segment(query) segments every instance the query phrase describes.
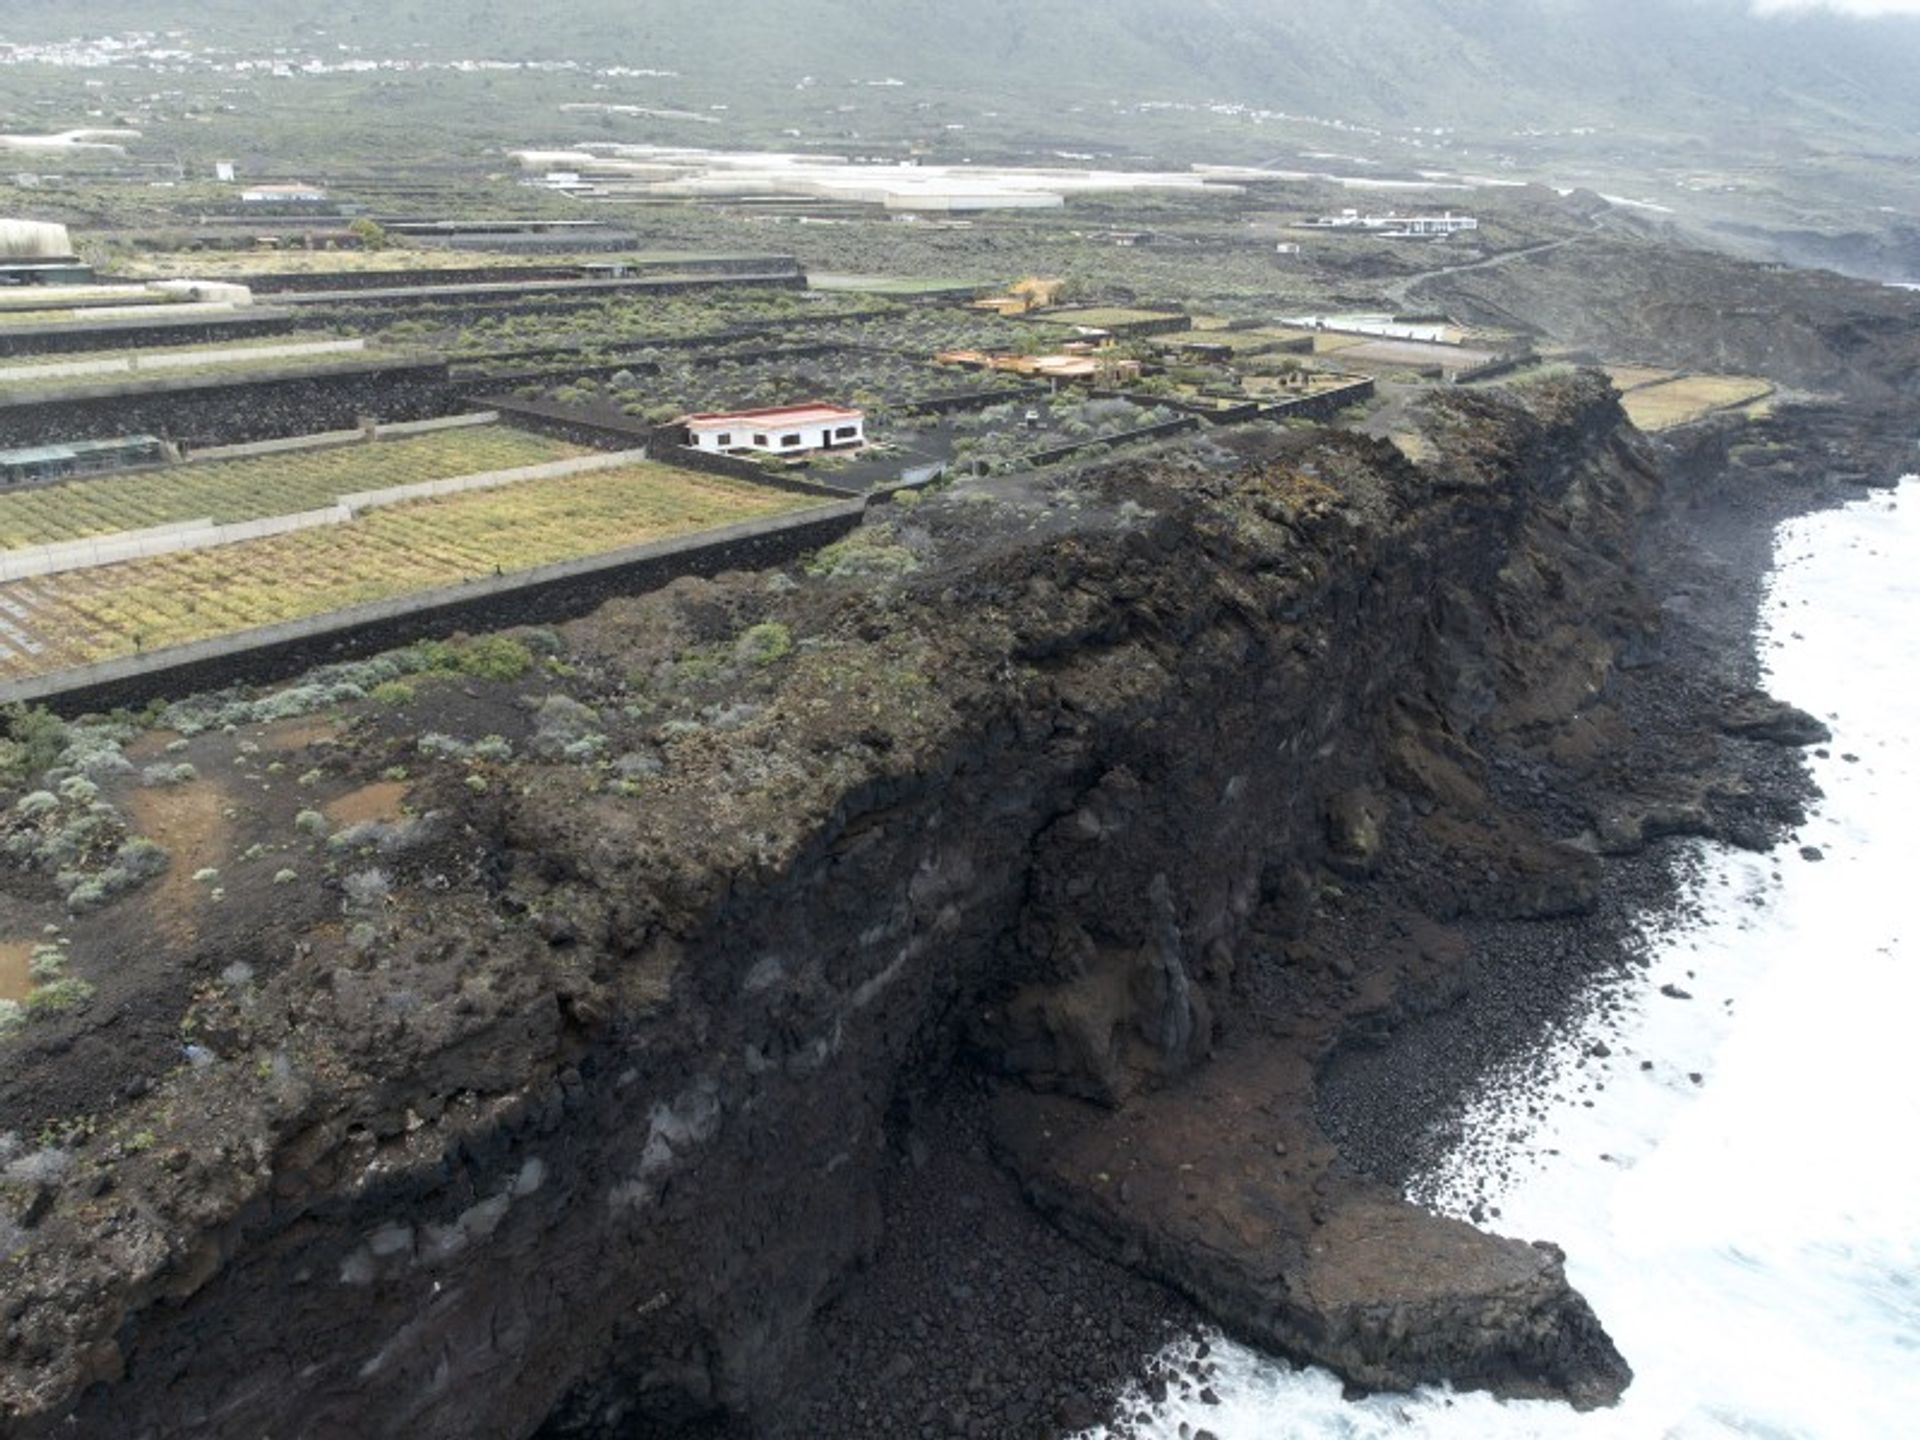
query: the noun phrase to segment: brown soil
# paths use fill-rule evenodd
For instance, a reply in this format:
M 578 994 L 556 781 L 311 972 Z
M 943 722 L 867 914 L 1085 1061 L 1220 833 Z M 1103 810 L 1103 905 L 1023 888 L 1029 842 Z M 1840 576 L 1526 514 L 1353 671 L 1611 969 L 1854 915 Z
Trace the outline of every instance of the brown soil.
M 204 781 L 181 787 L 142 789 L 129 798 L 137 832 L 165 846 L 170 858 L 168 870 L 148 894 L 153 915 L 178 938 L 190 938 L 207 890 L 192 878 L 201 869 L 223 865 L 231 846 L 231 825 L 225 814 L 227 795 L 221 787 Z
M 25 1000 L 32 989 L 32 982 L 29 966 L 34 944 L 29 941 L 0 941 L 0 999 L 19 1001 Z
M 326 817 L 336 825 L 343 826 L 372 821 L 398 821 L 403 813 L 403 803 L 412 788 L 406 781 L 373 783 L 347 793 L 321 807 Z
M 177 732 L 167 730 L 157 730 L 137 735 L 123 747 L 123 753 L 128 760 L 136 765 L 142 765 L 160 759 L 167 751 L 168 745 L 179 738 Z
M 338 720 L 308 719 L 287 722 L 269 727 L 260 733 L 257 740 L 263 750 L 275 753 L 290 753 L 339 738 L 340 728 Z

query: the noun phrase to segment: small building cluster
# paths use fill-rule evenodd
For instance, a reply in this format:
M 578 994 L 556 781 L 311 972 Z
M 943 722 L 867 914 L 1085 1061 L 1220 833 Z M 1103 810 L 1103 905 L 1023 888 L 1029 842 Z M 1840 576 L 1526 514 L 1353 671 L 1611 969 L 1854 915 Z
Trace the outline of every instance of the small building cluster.
M 1455 234 L 1478 230 L 1480 221 L 1475 217 L 1447 212 L 1440 215 L 1363 214 L 1356 209 L 1349 208 L 1332 215 L 1325 215 L 1299 222 L 1294 228 L 1307 230 L 1355 233 L 1387 239 L 1446 238 Z

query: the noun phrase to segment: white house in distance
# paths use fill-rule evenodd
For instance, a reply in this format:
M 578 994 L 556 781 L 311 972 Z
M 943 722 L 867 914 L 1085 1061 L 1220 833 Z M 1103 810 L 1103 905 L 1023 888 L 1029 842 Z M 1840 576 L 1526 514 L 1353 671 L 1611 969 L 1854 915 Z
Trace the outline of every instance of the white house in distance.
M 328 201 L 327 192 L 319 186 L 296 182 L 292 183 L 261 184 L 241 190 L 240 199 L 243 204 L 259 205 L 319 204 Z
M 703 452 L 724 454 L 757 453 L 783 456 L 858 448 L 866 444 L 864 413 L 858 409 L 823 403 L 810 403 L 790 406 L 688 415 L 678 422 L 685 427 L 689 447 Z

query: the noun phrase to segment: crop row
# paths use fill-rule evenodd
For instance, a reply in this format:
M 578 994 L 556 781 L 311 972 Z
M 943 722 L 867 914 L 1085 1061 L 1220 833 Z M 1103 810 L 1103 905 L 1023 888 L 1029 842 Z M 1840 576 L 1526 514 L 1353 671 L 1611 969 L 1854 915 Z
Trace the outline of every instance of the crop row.
M 789 510 L 814 502 L 752 483 L 646 464 L 447 497 L 369 512 L 353 523 L 0 586 L 0 605 L 27 618 L 14 622 L 46 647 L 40 654 L 0 653 L 0 677 L 41 672 L 185 642 L 475 578 L 506 573 Z
M 174 467 L 119 476 L 99 476 L 36 489 L 0 493 L 0 550 L 59 542 L 204 517 L 227 523 L 324 507 L 343 494 L 544 463 L 584 453 L 578 446 L 502 426 L 483 426 L 340 447 Z

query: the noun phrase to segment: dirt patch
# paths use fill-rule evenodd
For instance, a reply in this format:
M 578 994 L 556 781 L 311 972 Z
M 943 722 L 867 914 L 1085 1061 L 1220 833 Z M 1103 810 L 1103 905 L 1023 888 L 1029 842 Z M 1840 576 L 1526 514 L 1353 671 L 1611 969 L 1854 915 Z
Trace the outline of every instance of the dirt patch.
M 268 727 L 259 734 L 257 742 L 263 750 L 274 753 L 288 753 L 304 749 L 312 745 L 334 741 L 339 737 L 341 727 L 334 721 L 308 719 L 287 722 Z
M 24 1001 L 34 986 L 29 967 L 35 944 L 29 941 L 0 941 L 0 1000 Z
M 411 790 L 410 784 L 403 781 L 373 783 L 347 793 L 324 805 L 322 809 L 326 817 L 337 826 L 353 825 L 369 821 L 395 822 L 402 818 L 404 801 Z
M 230 848 L 231 825 L 226 816 L 227 796 L 219 786 L 202 781 L 188 786 L 138 790 L 129 800 L 137 832 L 160 843 L 169 853 L 168 871 L 148 894 L 154 915 L 173 937 L 190 941 L 196 928 L 196 916 L 207 895 L 207 887 L 194 879 L 195 873 L 222 865 Z
M 169 745 L 180 738 L 176 732 L 167 730 L 154 730 L 137 735 L 123 746 L 123 754 L 133 764 L 140 765 L 160 759 L 168 750 Z

